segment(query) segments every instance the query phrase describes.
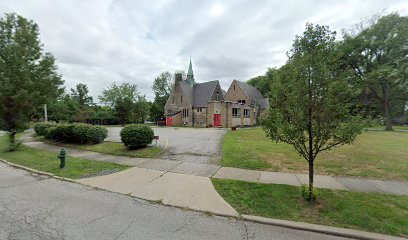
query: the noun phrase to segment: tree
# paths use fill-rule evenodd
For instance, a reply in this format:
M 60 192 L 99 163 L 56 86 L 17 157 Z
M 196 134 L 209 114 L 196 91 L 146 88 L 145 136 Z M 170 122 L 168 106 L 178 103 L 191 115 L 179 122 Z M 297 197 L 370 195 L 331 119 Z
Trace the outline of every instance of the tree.
M 137 123 L 144 123 L 148 116 L 150 111 L 151 105 L 151 103 L 147 101 L 146 96 L 138 96 L 137 102 L 135 103 L 134 110 L 134 122 Z
M 358 79 L 353 84 L 362 89 L 362 95 L 369 100 L 368 103 L 375 103 L 377 108 L 381 110 L 385 121 L 385 130 L 392 130 L 392 118 L 395 113 L 401 113 L 408 101 L 408 63 L 407 59 L 408 51 L 408 17 L 403 16 L 393 13 L 374 20 L 367 26 L 357 30 L 357 34 L 350 32 L 345 33 L 342 47 L 344 63 L 353 70 Z
M 30 119 L 36 108 L 56 98 L 62 91 L 61 87 L 63 81 L 57 71 L 57 67 L 55 63 L 55 58 L 49 53 L 44 53 L 42 47 L 39 37 L 39 30 L 38 25 L 31 20 L 28 20 L 21 16 L 14 14 L 6 14 L 0 21 L 0 128 L 8 132 L 10 141 L 10 150 L 16 150 L 15 137 L 16 133 L 25 129 Z
M 313 191 L 314 169 L 314 162 L 317 156 L 321 152 L 343 144 L 350 144 L 361 131 L 361 124 L 359 124 L 358 117 L 353 116 L 350 111 L 350 100 L 353 91 L 344 79 L 351 74 L 337 66 L 337 56 L 335 38 L 335 32 L 331 32 L 326 26 L 307 24 L 303 36 L 297 36 L 289 54 L 289 60 L 278 72 L 276 80 L 272 84 L 270 98 L 270 108 L 267 115 L 262 121 L 268 137 L 277 142 L 284 142 L 292 145 L 299 154 L 309 163 L 309 184 L 307 200 L 313 201 L 315 197 Z
M 134 105 L 137 101 L 139 94 L 138 90 L 136 85 L 124 82 L 118 86 L 115 82 L 107 89 L 103 90 L 102 95 L 98 97 L 102 102 L 111 106 L 115 110 L 115 114 L 118 118 L 119 122 L 123 125 L 129 122 L 132 113 L 134 109 Z
M 164 107 L 170 95 L 174 81 L 174 75 L 167 71 L 166 72 L 162 72 L 159 76 L 155 78 L 152 89 L 153 89 L 155 96 L 154 101 L 151 107 L 150 112 L 152 116 L 155 119 L 162 117 L 164 114 Z
M 269 93 L 271 89 L 271 85 L 273 82 L 274 81 L 277 70 L 276 68 L 268 68 L 268 69 L 265 75 L 261 75 L 250 79 L 247 81 L 247 84 L 257 88 L 263 96 L 268 96 Z
M 92 96 L 90 96 L 88 95 L 89 91 L 87 85 L 85 84 L 80 83 L 76 85 L 75 89 L 73 88 L 71 88 L 71 96 L 73 100 L 75 100 L 80 108 L 83 109 L 88 107 L 94 105 Z

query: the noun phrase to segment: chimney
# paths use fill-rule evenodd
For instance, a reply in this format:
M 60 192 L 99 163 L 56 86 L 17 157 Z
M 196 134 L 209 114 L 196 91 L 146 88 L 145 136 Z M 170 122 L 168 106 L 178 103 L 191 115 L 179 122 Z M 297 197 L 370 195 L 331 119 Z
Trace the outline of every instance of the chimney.
M 180 73 L 176 73 L 175 76 L 175 83 L 181 83 L 182 81 L 182 74 Z

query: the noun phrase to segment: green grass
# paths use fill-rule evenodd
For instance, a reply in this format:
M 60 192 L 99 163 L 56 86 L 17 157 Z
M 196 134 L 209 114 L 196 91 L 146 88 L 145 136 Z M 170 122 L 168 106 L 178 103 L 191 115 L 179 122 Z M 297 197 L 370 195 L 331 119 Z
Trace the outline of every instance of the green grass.
M 54 174 L 58 176 L 74 179 L 76 179 L 101 172 L 112 170 L 119 171 L 129 168 L 130 166 L 115 164 L 116 163 L 101 162 L 71 157 L 66 157 L 66 166 L 62 169 L 59 168 L 59 160 L 56 153 L 31 148 L 21 145 L 17 151 L 9 152 L 7 151 L 8 147 L 8 140 L 6 136 L 2 136 L 0 139 L 0 157 L 10 162 L 21 165 L 38 170 Z
M 408 237 L 408 196 L 401 196 L 373 193 L 363 193 L 334 190 L 318 189 L 319 195 L 317 204 L 311 204 L 303 200 L 301 196 L 299 187 L 285 185 L 263 184 L 230 180 L 212 179 L 214 185 L 219 194 L 241 214 L 254 215 L 272 218 L 326 225 L 394 235 Z
M 393 126 L 393 129 L 397 131 L 401 131 L 400 130 L 404 131 L 408 131 L 408 126 Z M 367 127 L 366 129 L 371 130 L 383 130 L 386 128 L 383 126 L 378 125 L 378 126 Z
M 46 142 L 52 144 L 78 149 L 96 152 L 100 153 L 113 155 L 120 156 L 124 156 L 138 158 L 159 158 L 162 153 L 161 149 L 158 147 L 149 147 L 133 150 L 129 150 L 125 147 L 123 143 L 109 142 L 105 142 L 98 144 L 90 145 L 86 145 L 66 143 L 57 143 L 52 141 L 46 140 L 47 141 L 37 138 L 38 139 Z
M 321 174 L 347 176 L 357 176 L 384 179 L 401 180 L 408 180 L 408 132 L 366 131 L 357 137 L 356 141 L 351 145 L 345 145 L 332 150 L 320 153 L 315 161 L 315 168 L 316 174 Z M 292 146 L 284 143 L 276 143 L 267 138 L 262 128 L 258 128 L 238 129 L 236 132 L 228 131 L 224 139 L 223 148 L 223 154 L 221 165 L 226 166 L 251 169 L 259 169 L 271 171 L 292 172 L 308 172 L 308 167 L 307 162 L 297 154 Z

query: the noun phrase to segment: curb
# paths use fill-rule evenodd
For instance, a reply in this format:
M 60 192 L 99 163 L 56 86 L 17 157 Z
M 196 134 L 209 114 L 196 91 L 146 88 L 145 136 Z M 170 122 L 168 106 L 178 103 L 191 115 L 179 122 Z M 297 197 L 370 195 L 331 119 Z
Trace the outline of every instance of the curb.
M 367 240 L 402 240 L 407 238 L 399 237 L 381 234 L 361 231 L 357 230 L 342 228 L 321 225 L 290 221 L 284 220 L 274 219 L 256 216 L 248 215 L 240 215 L 245 220 L 253 222 L 271 225 L 289 228 L 299 230 L 319 233 L 337 236 L 356 239 Z

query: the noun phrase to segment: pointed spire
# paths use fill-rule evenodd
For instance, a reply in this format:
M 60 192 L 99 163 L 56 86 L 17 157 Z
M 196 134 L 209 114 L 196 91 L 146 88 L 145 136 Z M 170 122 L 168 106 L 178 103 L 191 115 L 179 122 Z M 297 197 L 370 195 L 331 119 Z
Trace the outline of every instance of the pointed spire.
M 188 82 L 190 86 L 193 86 L 194 82 L 195 83 L 193 71 L 192 66 L 191 56 L 190 55 L 189 69 L 188 67 L 187 77 L 186 81 Z
M 187 77 L 191 76 L 191 78 L 195 78 L 194 77 L 192 66 L 191 56 L 190 55 L 189 69 L 188 70 Z

